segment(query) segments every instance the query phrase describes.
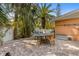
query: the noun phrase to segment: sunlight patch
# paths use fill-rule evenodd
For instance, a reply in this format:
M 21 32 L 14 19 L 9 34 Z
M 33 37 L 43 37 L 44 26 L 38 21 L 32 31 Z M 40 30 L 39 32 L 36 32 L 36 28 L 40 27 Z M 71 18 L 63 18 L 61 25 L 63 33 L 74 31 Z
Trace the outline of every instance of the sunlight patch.
M 65 47 L 66 45 L 68 49 L 74 49 L 79 50 L 79 47 L 74 46 L 69 44 L 64 44 Z
M 30 45 L 26 45 L 27 48 L 32 48 L 32 46 Z

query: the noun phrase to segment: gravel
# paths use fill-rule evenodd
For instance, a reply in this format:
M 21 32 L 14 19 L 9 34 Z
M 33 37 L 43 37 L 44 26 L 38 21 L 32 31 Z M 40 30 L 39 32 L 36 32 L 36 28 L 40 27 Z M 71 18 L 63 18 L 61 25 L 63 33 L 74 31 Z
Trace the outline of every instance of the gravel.
M 39 45 L 38 47 L 37 42 L 36 40 L 31 40 L 21 39 L 19 40 L 15 40 L 9 41 L 3 44 L 3 46 L 0 46 L 0 56 L 6 56 L 4 55 L 8 52 L 10 52 L 11 56 L 79 56 L 79 48 L 78 50 L 79 46 L 78 47 L 79 43 L 79 42 L 73 41 L 69 41 L 57 40 L 55 46 L 46 45 L 42 44 L 44 45 Z M 69 47 L 70 46 L 72 47 Z

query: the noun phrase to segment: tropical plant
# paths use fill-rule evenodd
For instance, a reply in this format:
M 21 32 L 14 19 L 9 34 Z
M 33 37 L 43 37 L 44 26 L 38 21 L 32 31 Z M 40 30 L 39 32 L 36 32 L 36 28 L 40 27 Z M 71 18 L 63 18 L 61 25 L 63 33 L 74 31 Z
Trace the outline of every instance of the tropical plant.
M 12 4 L 12 7 L 15 15 L 14 22 L 14 33 L 15 39 L 19 34 L 21 38 L 22 37 L 27 37 L 31 36 L 31 32 L 33 31 L 34 27 L 35 26 L 33 26 L 35 22 L 34 21 L 35 17 L 34 19 L 36 9 L 36 5 L 32 4 Z
M 5 7 L 0 4 L 0 26 L 4 26 L 8 25 L 9 20 L 8 19 L 7 14 L 6 16 L 5 12 L 2 7 Z
M 54 11 L 49 8 L 53 5 L 51 4 L 39 4 L 38 13 L 39 11 L 38 18 L 42 19 L 41 20 L 41 24 L 43 29 L 47 28 L 45 27 L 46 25 L 46 21 L 52 19 L 53 15 L 49 14 Z
M 2 40 L 5 35 L 6 31 L 5 30 L 4 34 L 2 30 L 5 28 L 3 27 L 9 27 L 9 20 L 7 15 L 4 9 L 5 6 L 1 4 L 0 5 L 0 40 L 1 46 L 3 44 L 3 40 Z
M 58 2 L 56 9 L 56 17 L 60 17 L 61 15 L 61 6 Z
M 49 25 L 49 29 L 51 25 L 49 23 L 50 23 L 49 20 L 50 22 L 50 18 L 51 20 L 53 16 L 50 14 L 53 10 L 50 10 L 51 4 L 40 4 L 40 5 L 28 3 L 26 4 L 27 3 L 20 4 L 22 3 L 16 4 L 17 3 L 13 3 L 11 4 L 5 4 L 3 5 L 2 3 L 1 8 L 3 7 L 7 7 L 6 8 L 0 9 L 1 11 L 1 13 L 3 13 L 3 14 L 5 17 L 2 16 L 2 17 L 4 20 L 1 20 L 2 23 L 0 24 L 7 23 L 8 23 L 8 21 L 4 21 L 6 20 L 4 19 L 8 20 L 7 17 L 7 15 L 11 13 L 11 14 L 15 15 L 14 16 L 13 20 L 14 19 L 13 25 L 14 31 L 14 38 L 26 37 L 30 37 L 32 32 L 33 32 L 33 31 L 35 27 L 36 24 L 36 27 L 40 27 L 39 24 L 40 26 L 40 22 L 37 20 L 40 19 L 41 20 L 42 28 L 47 28 Z M 2 10 L 4 11 L 6 12 L 2 12 L 3 11 Z M 46 26 L 47 23 L 49 24 L 47 25 Z

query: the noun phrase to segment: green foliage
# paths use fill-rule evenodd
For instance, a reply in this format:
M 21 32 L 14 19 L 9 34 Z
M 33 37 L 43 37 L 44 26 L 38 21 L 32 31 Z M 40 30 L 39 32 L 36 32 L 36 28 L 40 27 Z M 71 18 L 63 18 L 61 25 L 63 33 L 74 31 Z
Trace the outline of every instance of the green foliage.
M 46 21 L 46 27 L 45 25 L 46 29 L 52 29 L 52 22 L 48 21 Z
M 47 19 L 45 27 L 46 29 L 50 29 L 54 28 L 54 23 L 48 20 Z M 35 25 L 36 23 L 35 28 L 42 28 L 41 25 L 41 21 L 40 20 L 36 20 Z
M 41 21 L 40 20 L 36 20 L 35 23 L 35 28 L 41 28 Z
M 0 45 L 4 44 L 3 43 L 3 39 L 2 41 L 3 35 L 3 34 L 0 30 Z
M 6 28 L 5 31 L 3 26 L 0 30 L 0 44 L 3 45 L 3 37 L 5 37 L 5 35 L 9 28 Z
M 9 21 L 8 22 L 8 18 L 6 14 L 5 13 L 5 12 L 2 7 L 4 6 L 0 5 L 0 26 L 7 26 Z
M 35 11 L 36 13 L 36 5 L 30 4 L 12 4 L 12 7 L 15 12 L 15 16 L 14 27 L 14 34 L 15 38 L 26 37 L 30 37 L 32 32 L 34 29 L 35 24 L 35 20 L 34 16 L 36 16 L 35 13 L 36 15 Z
M 39 17 L 41 20 L 41 24 L 42 28 L 44 28 L 45 30 L 46 26 L 46 22 L 49 22 L 47 21 L 48 19 L 52 20 L 52 16 L 53 17 L 55 16 L 51 15 L 51 11 L 52 12 L 54 11 L 49 8 L 53 5 L 49 4 L 41 4 L 41 7 L 40 4 L 38 9 L 39 9 L 38 19 Z
M 50 9 L 51 5 L 52 4 L 41 4 L 41 6 L 40 6 L 36 4 L 29 3 L 25 4 L 27 3 L 20 4 L 22 3 L 16 4 L 17 3 L 13 3 L 11 4 L 7 4 L 1 5 L 0 10 L 0 24 L 2 25 L 6 25 L 7 24 L 8 26 L 9 22 L 8 19 L 7 14 L 12 13 L 14 14 L 14 21 L 12 25 L 13 25 L 14 31 L 14 36 L 15 38 L 30 37 L 32 32 L 33 32 L 34 29 L 39 27 L 40 28 L 44 28 L 48 29 L 52 28 L 51 22 L 49 20 L 48 22 L 48 18 L 50 20 L 52 20 L 53 15 L 49 14 L 54 11 Z M 7 8 L 4 8 L 5 7 Z
M 1 46 L 3 43 L 3 39 L 2 39 L 5 35 L 6 31 L 3 33 L 2 29 L 3 30 L 2 28 L 7 27 L 9 27 L 10 23 L 9 25 L 9 21 L 6 11 L 8 9 L 3 8 L 6 6 L 3 6 L 1 3 L 0 6 L 0 42 Z

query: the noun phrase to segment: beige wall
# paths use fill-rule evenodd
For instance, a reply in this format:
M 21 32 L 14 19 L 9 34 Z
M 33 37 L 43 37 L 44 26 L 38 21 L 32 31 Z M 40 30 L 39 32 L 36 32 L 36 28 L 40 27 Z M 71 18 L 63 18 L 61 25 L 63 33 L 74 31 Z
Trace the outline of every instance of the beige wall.
M 71 37 L 75 40 L 79 40 L 79 25 L 78 26 L 76 25 L 72 25 L 75 24 L 79 24 L 79 19 L 79 18 L 74 18 L 72 19 L 65 19 L 60 21 L 56 21 L 56 25 L 55 30 L 57 34 L 63 34 L 69 36 L 73 36 Z M 68 24 L 72 24 L 70 25 L 68 27 Z

